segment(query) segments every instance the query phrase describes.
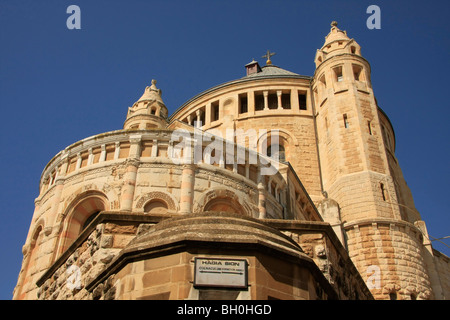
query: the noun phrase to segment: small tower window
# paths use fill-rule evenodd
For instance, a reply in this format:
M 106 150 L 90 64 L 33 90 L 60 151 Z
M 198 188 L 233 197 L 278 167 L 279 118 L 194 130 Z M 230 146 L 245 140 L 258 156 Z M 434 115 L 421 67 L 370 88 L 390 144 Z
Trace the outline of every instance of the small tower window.
M 320 78 L 320 82 L 326 87 L 326 81 L 324 73 Z
M 363 70 L 361 66 L 357 65 L 353 65 L 353 69 L 354 79 L 357 81 L 362 81 L 364 80 L 362 76 L 362 70 Z
M 349 128 L 349 124 L 347 114 L 344 114 L 343 117 L 344 126 L 345 128 Z
M 343 81 L 343 75 L 342 66 L 338 66 L 340 67 L 337 67 L 333 69 L 335 74 L 335 78 L 337 82 L 339 82 Z
M 368 127 L 368 131 L 370 135 L 372 135 L 371 122 L 372 121 L 367 121 Z
M 397 300 L 397 294 L 395 292 L 391 292 L 390 294 L 389 292 L 389 296 L 390 300 Z
M 351 53 L 354 54 L 356 53 L 356 47 L 355 46 L 351 46 Z
M 380 183 L 380 188 L 383 201 L 386 201 L 387 199 L 387 197 L 385 187 L 383 183 Z

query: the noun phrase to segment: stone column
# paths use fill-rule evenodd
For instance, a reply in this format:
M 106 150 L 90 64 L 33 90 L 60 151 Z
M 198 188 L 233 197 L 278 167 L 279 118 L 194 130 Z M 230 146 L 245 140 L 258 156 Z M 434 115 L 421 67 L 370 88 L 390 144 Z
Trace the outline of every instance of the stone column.
M 154 139 L 153 141 L 151 153 L 151 157 L 157 157 L 158 153 L 158 140 Z
M 137 173 L 140 162 L 140 155 L 141 147 L 140 149 L 141 140 L 141 136 L 130 136 L 130 150 L 129 157 L 126 161 L 126 170 L 123 181 L 121 197 L 120 209 L 126 211 L 131 211 L 132 209 L 134 195 L 136 182 L 137 178 Z
M 255 100 L 254 95 L 255 95 L 254 91 L 250 91 L 249 93 L 248 91 L 248 97 L 247 95 L 248 101 L 247 100 L 248 107 L 248 115 L 250 116 L 255 114 Z
M 115 149 L 114 160 L 115 160 L 119 159 L 120 151 L 120 142 L 115 142 Z
M 183 170 L 182 171 L 181 187 L 180 204 L 180 213 L 184 214 L 188 214 L 192 213 L 193 205 L 194 190 L 195 176 L 195 165 L 191 164 L 187 164 L 182 166 Z
M 101 146 L 101 152 L 99 162 L 102 162 L 106 160 L 106 146 L 107 145 L 103 144 Z
M 87 166 L 88 164 L 88 166 L 93 164 L 94 157 L 93 154 L 93 149 L 91 148 L 89 148 L 88 153 L 89 151 Z
M 282 109 L 282 92 L 283 91 L 279 90 L 277 92 L 277 97 L 278 107 L 276 108 L 281 109 Z
M 266 202 L 265 191 L 264 185 L 261 181 L 259 184 L 258 182 L 258 199 L 259 217 L 261 219 L 265 219 L 266 217 L 266 210 L 265 206 Z
M 291 110 L 296 113 L 300 113 L 299 98 L 299 94 L 298 90 L 292 89 L 290 95 L 291 106 Z M 308 102 L 308 98 L 307 96 L 307 100 Z
M 205 125 L 201 123 L 201 110 L 199 109 L 197 110 L 196 111 L 197 122 L 195 123 L 194 124 L 195 127 L 198 128 L 202 127 L 202 125 Z
M 206 105 L 205 112 L 205 126 L 208 127 L 210 126 L 211 120 L 211 103 L 209 103 Z
M 263 91 L 264 99 L 264 110 L 268 110 L 269 109 L 268 106 L 268 91 Z
M 77 170 L 81 168 L 82 161 L 81 154 L 82 153 L 78 152 L 77 157 L 76 169 L 74 170 Z

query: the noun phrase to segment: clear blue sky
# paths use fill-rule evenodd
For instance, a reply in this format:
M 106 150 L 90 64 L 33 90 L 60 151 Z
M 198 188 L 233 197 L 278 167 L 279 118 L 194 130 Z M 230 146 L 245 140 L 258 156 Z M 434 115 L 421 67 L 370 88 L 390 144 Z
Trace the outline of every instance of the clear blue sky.
M 272 62 L 285 69 L 304 75 L 314 75 L 314 54 L 321 46 L 333 20 L 362 46 L 362 55 L 371 63 L 373 88 L 379 104 L 394 125 L 397 142 L 396 154 L 419 211 L 427 224 L 430 235 L 437 238 L 450 235 L 450 222 L 447 202 L 449 175 L 449 96 L 450 6 L 449 1 L 288 1 L 245 0 L 147 1 L 142 0 L 114 1 L 48 0 L 44 1 L 0 0 L 0 87 L 1 125 L 0 236 L 0 299 L 11 299 L 22 260 L 22 249 L 34 209 L 34 200 L 38 195 L 38 184 L 43 168 L 54 155 L 72 143 L 92 135 L 122 128 L 128 107 L 142 95 L 144 88 L 156 79 L 170 113 L 194 95 L 218 84 L 244 76 L 244 65 L 254 58 L 264 65 L 263 55 L 268 48 L 276 53 Z M 75 4 L 81 8 L 81 30 L 70 30 L 66 28 L 67 6 Z M 367 7 L 376 3 L 381 9 L 381 30 L 370 30 L 366 27 Z M 450 255 L 449 248 L 434 242 L 436 248 Z

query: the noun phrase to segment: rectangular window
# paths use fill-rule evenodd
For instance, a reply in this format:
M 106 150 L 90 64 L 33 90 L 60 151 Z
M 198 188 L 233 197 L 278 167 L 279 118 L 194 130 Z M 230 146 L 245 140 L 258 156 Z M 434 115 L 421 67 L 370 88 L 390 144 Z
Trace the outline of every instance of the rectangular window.
M 248 102 L 247 95 L 246 93 L 244 94 L 239 95 L 239 113 L 247 113 L 248 111 Z
M 264 108 L 264 97 L 262 93 L 262 92 L 257 93 L 256 91 L 255 93 L 255 109 L 256 111 L 263 110 Z
M 347 128 L 349 127 L 348 117 L 347 119 L 347 114 L 345 114 L 343 115 L 344 127 Z
M 282 108 L 285 109 L 291 109 L 291 98 L 290 93 L 283 93 L 281 99 L 282 97 Z
M 363 81 L 362 72 L 362 67 L 358 65 L 352 65 L 353 69 L 354 79 L 357 81 Z
M 335 78 L 337 82 L 339 82 L 343 81 L 343 79 L 342 66 L 340 66 L 333 69 L 333 70 L 335 74 Z
M 302 110 L 307 110 L 306 98 L 306 94 L 304 93 L 299 93 L 298 97 L 299 103 L 299 109 Z
M 368 131 L 370 135 L 372 135 L 371 122 L 372 121 L 367 121 L 368 127 Z
M 212 114 L 212 121 L 216 121 L 219 120 L 220 113 L 218 112 L 220 111 L 219 107 L 219 103 L 220 102 L 216 101 L 211 104 Z
M 278 107 L 278 98 L 276 93 L 269 93 L 268 96 L 268 105 L 269 109 L 277 109 Z

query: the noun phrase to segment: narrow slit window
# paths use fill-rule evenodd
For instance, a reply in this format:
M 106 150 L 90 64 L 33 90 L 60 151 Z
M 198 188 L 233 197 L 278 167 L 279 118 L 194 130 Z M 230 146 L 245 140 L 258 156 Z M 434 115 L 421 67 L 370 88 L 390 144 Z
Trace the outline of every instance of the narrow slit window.
M 386 201 L 387 200 L 385 187 L 383 183 L 380 183 L 380 188 L 383 201 Z
M 349 124 L 347 114 L 344 114 L 343 116 L 344 126 L 345 128 L 349 128 Z
M 367 121 L 368 127 L 368 131 L 370 135 L 372 135 L 371 122 L 372 121 Z

